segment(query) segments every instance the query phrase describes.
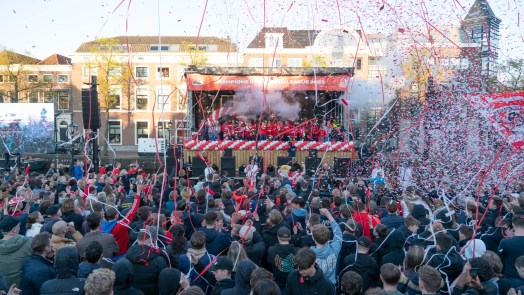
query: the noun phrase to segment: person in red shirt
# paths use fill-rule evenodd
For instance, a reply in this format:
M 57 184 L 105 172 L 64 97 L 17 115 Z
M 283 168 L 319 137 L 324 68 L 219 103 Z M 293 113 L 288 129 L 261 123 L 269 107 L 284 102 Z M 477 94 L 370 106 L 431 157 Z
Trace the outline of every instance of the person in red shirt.
M 367 236 L 372 242 L 372 232 L 374 227 L 378 224 L 380 224 L 380 220 L 374 216 L 368 213 L 366 206 L 359 200 L 354 200 L 354 208 L 355 210 L 353 214 L 353 219 L 357 222 L 361 224 L 363 228 L 362 236 Z
M 259 128 L 259 139 L 262 140 L 267 140 L 268 130 L 267 121 L 264 121 Z
M 133 221 L 140 205 L 141 198 L 140 194 L 144 186 L 140 183 L 137 187 L 137 193 L 133 203 L 125 217 L 119 221 L 119 213 L 115 207 L 109 207 L 106 211 L 106 216 L 109 221 L 102 221 L 101 227 L 102 233 L 109 233 L 113 235 L 119 247 L 119 251 L 117 257 L 126 253 L 128 249 L 129 237 L 129 231 L 128 231 L 130 223 Z

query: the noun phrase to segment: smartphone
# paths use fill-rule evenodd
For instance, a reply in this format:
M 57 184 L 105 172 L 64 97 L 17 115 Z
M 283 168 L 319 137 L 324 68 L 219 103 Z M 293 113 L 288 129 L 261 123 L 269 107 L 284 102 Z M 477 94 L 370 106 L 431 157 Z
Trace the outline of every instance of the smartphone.
M 469 273 L 470 277 L 474 280 L 476 279 L 478 275 L 478 270 L 480 269 L 476 268 L 471 268 L 469 271 Z

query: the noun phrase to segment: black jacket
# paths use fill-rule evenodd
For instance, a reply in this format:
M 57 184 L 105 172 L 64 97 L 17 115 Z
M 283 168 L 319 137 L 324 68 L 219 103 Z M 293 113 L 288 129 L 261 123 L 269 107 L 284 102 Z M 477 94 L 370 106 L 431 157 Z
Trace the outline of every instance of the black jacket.
M 395 214 L 387 214 L 380 219 L 381 223 L 382 224 L 386 225 L 389 229 L 395 228 L 395 229 L 399 227 L 404 224 L 404 218 Z
M 347 271 L 354 271 L 361 275 L 363 281 L 363 285 L 362 292 L 366 291 L 370 287 L 374 287 L 380 281 L 379 278 L 380 271 L 377 263 L 375 259 L 367 254 L 358 253 L 355 258 L 355 254 L 351 254 L 344 259 L 344 263 L 345 267 L 341 271 L 339 278 Z
M 307 294 L 326 295 L 335 295 L 335 290 L 334 286 L 328 278 L 327 278 L 319 267 L 315 265 L 316 271 L 315 275 L 312 277 L 302 277 L 298 270 L 293 270 L 289 275 L 287 279 L 285 291 L 284 295 L 303 295 Z
M 266 246 L 269 247 L 273 246 L 278 243 L 278 239 L 277 234 L 278 230 L 282 227 L 286 227 L 289 228 L 289 224 L 285 221 L 282 221 L 281 223 L 273 227 L 268 228 L 263 232 L 263 236 Z
M 344 233 L 342 236 L 342 246 L 338 259 L 338 264 L 337 273 L 339 273 L 344 267 L 344 260 L 348 255 L 355 254 L 358 241 L 358 240 L 355 236 Z
M 158 278 L 161 271 L 168 266 L 166 262 L 156 250 L 146 246 L 135 244 L 129 248 L 126 257 L 131 263 L 133 267 L 132 284 L 133 287 L 138 289 L 145 294 L 158 295 Z
M 402 232 L 396 230 L 390 233 L 389 239 L 389 248 L 386 254 L 382 257 L 380 265 L 387 263 L 393 263 L 394 265 L 398 265 L 402 266 L 404 260 L 405 254 L 403 249 L 405 238 Z
M 57 278 L 52 280 L 46 281 L 42 286 L 40 290 L 40 295 L 55 294 L 72 295 L 84 293 L 84 287 L 85 279 L 76 277 L 78 266 L 79 257 L 77 247 L 64 247 L 59 249 L 55 258 L 55 267 L 57 271 Z
M 53 266 L 53 262 L 42 257 L 38 255 L 32 255 L 24 262 L 22 270 L 23 274 L 21 288 L 25 295 L 39 295 L 41 286 L 47 281 L 56 278 L 56 272 Z
M 133 271 L 133 267 L 131 263 L 126 258 L 122 258 L 117 261 L 114 265 L 112 269 L 115 274 L 115 281 L 113 287 L 113 291 L 114 295 L 143 295 L 143 292 L 131 286 L 132 280 Z
M 280 288 L 284 288 L 289 274 L 294 268 L 294 257 L 299 250 L 300 249 L 291 244 L 284 245 L 280 244 L 276 244 L 268 249 L 267 256 L 267 262 L 271 265 L 272 269 L 275 279 Z
M 40 230 L 40 233 L 45 232 L 52 234 L 52 228 L 55 223 L 61 220 L 61 218 L 45 218 L 43 225 Z
M 266 253 L 266 245 L 262 237 L 258 232 L 254 232 L 252 240 L 244 243 L 244 246 L 246 250 L 246 253 L 249 259 L 254 262 L 257 266 L 262 266 L 262 260 Z
M 82 225 L 84 221 L 84 218 L 79 214 L 74 211 L 68 211 L 70 212 L 63 213 L 62 217 L 61 217 L 63 221 L 64 221 L 67 223 L 73 222 L 76 230 L 79 232 L 82 232 Z
M 239 261 L 237 267 L 235 275 L 235 284 L 233 288 L 224 290 L 220 293 L 223 295 L 248 295 L 251 293 L 250 278 L 252 273 L 257 267 L 253 262 L 248 259 L 244 259 Z
M 427 264 L 433 267 L 439 271 L 445 273 L 448 277 L 448 281 L 452 282 L 459 276 L 462 271 L 465 262 L 460 255 L 455 249 L 451 249 L 451 251 L 445 250 L 444 249 L 435 253 L 428 259 Z M 442 274 L 444 280 L 446 275 Z

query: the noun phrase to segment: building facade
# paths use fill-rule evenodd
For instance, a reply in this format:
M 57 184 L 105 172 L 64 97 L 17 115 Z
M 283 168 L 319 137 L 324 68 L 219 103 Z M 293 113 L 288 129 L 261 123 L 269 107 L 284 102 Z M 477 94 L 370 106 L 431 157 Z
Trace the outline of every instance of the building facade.
M 215 37 L 177 36 L 163 36 L 160 44 L 157 36 L 146 36 L 124 37 L 120 36 L 83 43 L 72 56 L 74 89 L 73 96 L 79 98 L 74 101 L 75 122 L 83 127 L 82 113 L 81 89 L 87 87 L 91 80 L 91 76 L 97 76 L 98 96 L 100 107 L 101 127 L 99 131 L 99 144 L 115 151 L 136 151 L 139 138 L 164 138 L 172 144 L 181 143 L 184 137 L 188 138 L 191 134 L 187 114 L 186 87 L 184 79 L 185 69 L 191 64 L 215 66 L 233 66 L 232 61 L 237 51 L 236 45 L 229 40 Z

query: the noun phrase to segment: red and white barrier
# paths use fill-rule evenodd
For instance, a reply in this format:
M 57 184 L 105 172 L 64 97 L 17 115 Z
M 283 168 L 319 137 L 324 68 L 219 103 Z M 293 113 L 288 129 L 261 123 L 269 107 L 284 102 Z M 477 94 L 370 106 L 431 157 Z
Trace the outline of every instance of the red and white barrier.
M 287 141 L 258 141 L 258 148 L 256 145 L 256 141 L 240 140 L 209 141 L 191 140 L 186 142 L 184 146 L 186 150 L 206 151 L 207 150 L 223 150 L 227 148 L 230 148 L 234 150 L 253 150 L 257 149 L 262 151 L 265 150 L 271 151 L 278 150 L 286 150 L 290 147 Z M 316 149 L 320 151 L 351 151 L 355 148 L 353 142 L 326 142 L 304 141 L 295 141 L 291 143 L 299 150 L 307 150 Z

